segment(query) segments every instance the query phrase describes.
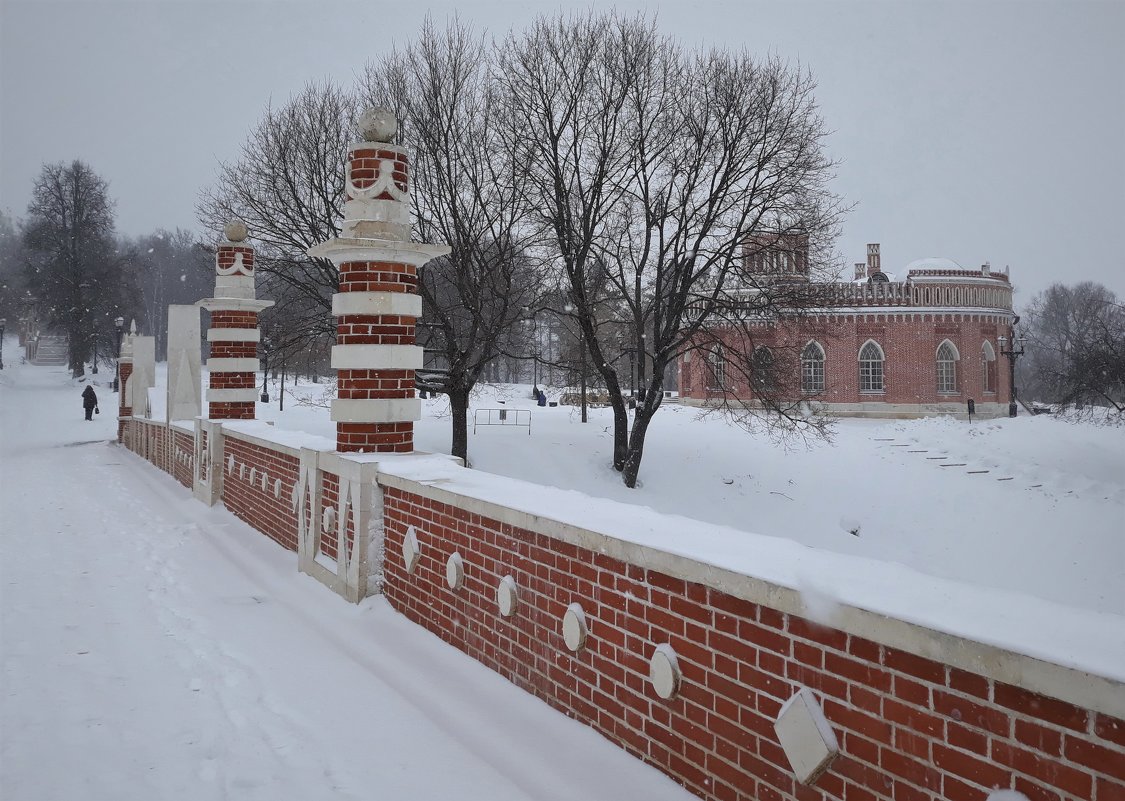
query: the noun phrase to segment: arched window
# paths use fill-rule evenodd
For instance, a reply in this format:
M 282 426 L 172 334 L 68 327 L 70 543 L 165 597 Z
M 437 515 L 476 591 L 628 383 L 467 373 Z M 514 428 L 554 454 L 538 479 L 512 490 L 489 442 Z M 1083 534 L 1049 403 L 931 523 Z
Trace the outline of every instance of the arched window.
M 996 356 L 995 351 L 991 343 L 986 340 L 982 345 L 981 352 L 983 387 L 985 393 L 996 393 Z
M 751 366 L 751 377 L 754 389 L 765 392 L 772 390 L 774 385 L 773 377 L 774 357 L 772 352 L 768 347 L 760 346 L 753 351 Z
M 818 393 L 824 391 L 824 371 L 825 353 L 820 344 L 811 340 L 804 348 L 801 355 L 801 382 L 802 392 L 806 394 Z
M 939 394 L 955 394 L 959 391 L 958 386 L 957 363 L 959 359 L 959 354 L 956 348 L 950 341 L 943 341 L 937 350 L 936 362 L 937 390 Z
M 721 344 L 716 344 L 708 355 L 708 359 L 711 370 L 711 380 L 710 389 L 722 391 L 726 389 L 726 380 L 725 376 L 726 368 L 726 358 Z
M 864 344 L 859 353 L 859 385 L 861 393 L 882 393 L 884 389 L 884 363 L 885 359 L 883 351 L 875 341 L 869 340 Z

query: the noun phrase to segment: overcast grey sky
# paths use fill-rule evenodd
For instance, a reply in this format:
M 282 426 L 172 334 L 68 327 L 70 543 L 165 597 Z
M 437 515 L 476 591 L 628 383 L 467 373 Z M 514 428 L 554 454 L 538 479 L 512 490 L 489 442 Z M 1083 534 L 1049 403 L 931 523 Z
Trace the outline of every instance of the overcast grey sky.
M 893 270 L 918 257 L 944 255 L 972 268 L 989 259 L 996 269 L 1010 264 L 1020 304 L 1053 281 L 1098 280 L 1125 297 L 1125 49 L 1125 0 L 926 2 L 894 1 L 700 0 L 696 2 L 594 3 L 593 7 L 656 12 L 659 27 L 688 43 L 775 52 L 809 66 L 819 80 L 818 98 L 830 129 L 829 152 L 841 162 L 835 189 L 856 207 L 846 221 L 838 249 L 847 263 L 863 260 L 865 242 L 882 242 L 884 269 Z M 25 211 L 33 181 L 43 163 L 81 158 L 108 180 L 117 204 L 119 230 L 132 236 L 159 228 L 198 228 L 193 209 L 198 193 L 213 180 L 217 162 L 231 159 L 270 99 L 282 101 L 308 81 L 330 78 L 350 84 L 368 59 L 413 36 L 428 10 L 440 21 L 452 13 L 496 34 L 523 26 L 539 13 L 588 6 L 533 0 L 462 0 L 458 2 L 279 2 L 162 0 L 65 2 L 0 0 L 0 208 L 19 218 Z

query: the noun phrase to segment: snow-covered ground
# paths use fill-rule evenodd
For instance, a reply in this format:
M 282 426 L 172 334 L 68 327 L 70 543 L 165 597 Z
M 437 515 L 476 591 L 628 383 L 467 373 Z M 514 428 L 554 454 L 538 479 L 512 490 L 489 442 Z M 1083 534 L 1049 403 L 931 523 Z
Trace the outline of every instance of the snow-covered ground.
M 690 407 L 664 406 L 649 431 L 639 489 L 627 490 L 611 467 L 611 415 L 608 409 L 591 409 L 589 423 L 581 424 L 576 407 L 536 407 L 526 386 L 484 387 L 471 402 L 474 409 L 531 409 L 532 427 L 470 427 L 469 454 L 473 468 L 631 503 L 832 551 L 900 563 L 927 574 L 1034 596 L 1067 606 L 1125 616 L 1125 428 L 1072 424 L 1046 416 L 967 422 L 944 418 L 904 421 L 841 420 L 833 442 L 784 449 L 762 434 L 750 434 L 719 417 Z M 288 385 L 284 412 L 278 410 L 276 385 L 269 404 L 259 404 L 259 416 L 281 427 L 335 438 L 326 409 L 297 405 Z M 424 402 L 424 417 L 415 428 L 419 450 L 448 453 L 450 432 L 447 402 L 441 398 Z M 317 397 L 325 387 L 301 385 L 297 395 Z
M 455 798 L 476 799 L 691 798 L 671 781 L 397 615 L 379 598 L 354 608 L 295 570 L 295 559 L 221 509 L 207 509 L 168 477 L 110 442 L 115 434 L 115 399 L 104 383 L 98 389 L 102 413 L 92 422 L 83 421 L 79 386 L 60 368 L 22 366 L 9 359 L 0 381 L 0 798 L 57 801 L 76 799 L 410 799 Z

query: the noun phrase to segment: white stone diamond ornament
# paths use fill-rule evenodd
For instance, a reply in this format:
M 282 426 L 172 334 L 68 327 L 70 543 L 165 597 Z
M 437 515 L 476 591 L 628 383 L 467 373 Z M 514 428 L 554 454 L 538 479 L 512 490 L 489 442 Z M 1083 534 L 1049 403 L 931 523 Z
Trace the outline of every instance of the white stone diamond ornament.
M 414 570 L 420 557 L 420 545 L 418 541 L 415 528 L 411 524 L 408 528 L 403 539 L 402 548 L 403 563 L 407 573 L 412 573 Z
M 280 499 L 282 492 L 282 483 L 280 479 L 276 479 L 274 483 L 274 495 L 276 499 Z
M 516 611 L 518 604 L 518 592 L 517 585 L 514 579 L 511 575 L 506 575 L 500 581 L 497 586 L 496 593 L 496 602 L 501 616 L 506 617 L 512 616 Z
M 660 698 L 668 700 L 674 697 L 679 691 L 682 676 L 678 663 L 677 655 L 670 644 L 659 644 L 656 648 L 650 661 L 650 681 L 656 693 Z
M 582 606 L 575 601 L 569 605 L 562 619 L 562 628 L 564 640 L 567 648 L 573 652 L 578 652 L 585 644 L 588 634 L 588 626 Z
M 454 552 L 447 561 L 446 570 L 446 578 L 447 584 L 451 590 L 456 591 L 462 587 L 464 579 L 464 566 L 462 558 L 458 552 Z
M 336 512 L 334 508 L 329 506 L 324 509 L 322 515 L 322 529 L 327 532 L 333 530 L 336 518 Z
M 810 689 L 803 687 L 782 706 L 775 724 L 775 731 L 797 779 L 801 784 L 811 784 L 828 768 L 839 750 L 837 738 L 825 716 L 815 695 Z

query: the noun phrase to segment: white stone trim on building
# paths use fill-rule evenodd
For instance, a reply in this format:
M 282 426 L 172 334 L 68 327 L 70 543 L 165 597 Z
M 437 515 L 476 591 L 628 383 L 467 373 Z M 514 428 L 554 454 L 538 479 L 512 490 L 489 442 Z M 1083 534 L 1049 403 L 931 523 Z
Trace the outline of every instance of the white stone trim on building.
M 422 313 L 422 297 L 413 293 L 391 292 L 342 292 L 332 296 L 332 315 L 337 317 L 347 315 L 390 315 L 420 317 Z
M 413 345 L 367 344 L 334 345 L 331 350 L 331 367 L 335 369 L 415 370 L 423 367 L 423 348 Z
M 255 373 L 259 368 L 259 362 L 257 358 L 248 357 L 246 358 L 212 358 L 207 360 L 207 369 L 213 373 Z
M 259 342 L 261 339 L 261 331 L 257 328 L 210 328 L 207 332 L 207 340 L 210 342 Z
M 257 390 L 254 388 L 209 388 L 207 391 L 207 402 L 213 402 L 228 403 L 253 402 L 257 400 Z
M 401 398 L 399 399 L 333 399 L 331 410 L 331 418 L 334 422 L 347 423 L 374 423 L 407 422 L 421 419 L 421 400 L 416 398 Z

